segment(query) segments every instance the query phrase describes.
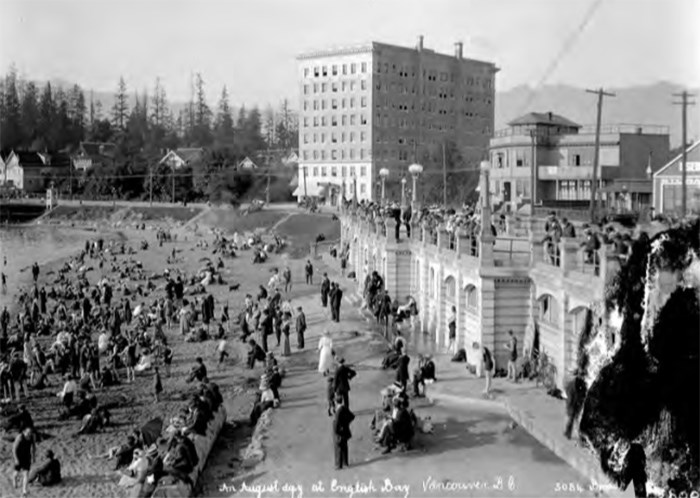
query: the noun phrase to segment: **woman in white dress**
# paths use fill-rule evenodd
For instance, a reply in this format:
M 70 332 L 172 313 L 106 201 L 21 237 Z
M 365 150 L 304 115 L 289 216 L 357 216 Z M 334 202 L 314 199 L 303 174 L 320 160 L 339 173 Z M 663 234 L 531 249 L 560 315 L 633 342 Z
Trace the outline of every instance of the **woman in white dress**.
M 329 332 L 325 331 L 319 341 L 318 348 L 319 352 L 320 350 L 319 359 L 318 372 L 327 375 L 331 368 L 333 363 L 333 355 L 332 351 L 333 347 L 333 343 Z

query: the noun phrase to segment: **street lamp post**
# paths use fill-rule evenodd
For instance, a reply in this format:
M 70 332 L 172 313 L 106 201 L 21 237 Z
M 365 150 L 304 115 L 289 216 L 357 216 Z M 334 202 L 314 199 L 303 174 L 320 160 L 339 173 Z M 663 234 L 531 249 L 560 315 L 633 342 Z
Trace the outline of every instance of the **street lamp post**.
M 405 177 L 404 176 L 401 180 L 401 207 L 402 211 L 404 210 L 407 205 L 406 198 L 406 187 L 407 181 Z
M 381 181 L 381 202 L 383 206 L 385 202 L 385 182 L 387 178 L 389 175 L 389 171 L 387 168 L 384 168 L 380 169 L 379 174 Z
M 408 170 L 412 177 L 412 210 L 416 210 L 417 200 L 417 182 L 418 178 L 423 171 L 422 165 L 415 163 L 409 166 Z

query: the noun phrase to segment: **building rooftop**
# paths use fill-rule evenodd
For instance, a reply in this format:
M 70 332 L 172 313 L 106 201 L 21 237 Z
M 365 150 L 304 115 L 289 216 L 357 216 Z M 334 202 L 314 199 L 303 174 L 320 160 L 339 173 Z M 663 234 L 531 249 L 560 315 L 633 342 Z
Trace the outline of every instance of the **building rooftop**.
M 580 128 L 580 125 L 564 117 L 551 112 L 530 112 L 508 123 L 509 126 L 528 125 L 538 125 L 559 126 Z
M 348 55 L 365 53 L 369 53 L 386 48 L 393 50 L 398 50 L 414 52 L 418 53 L 418 47 L 408 47 L 373 41 L 364 43 L 344 46 L 331 47 L 309 51 L 298 55 L 296 60 L 303 60 L 342 55 Z M 453 60 L 461 60 L 465 62 L 480 64 L 493 67 L 496 72 L 497 70 L 494 63 L 490 62 L 467 58 L 457 59 L 454 54 L 446 53 L 440 53 L 428 48 L 423 47 L 422 52 L 427 54 L 449 58 Z

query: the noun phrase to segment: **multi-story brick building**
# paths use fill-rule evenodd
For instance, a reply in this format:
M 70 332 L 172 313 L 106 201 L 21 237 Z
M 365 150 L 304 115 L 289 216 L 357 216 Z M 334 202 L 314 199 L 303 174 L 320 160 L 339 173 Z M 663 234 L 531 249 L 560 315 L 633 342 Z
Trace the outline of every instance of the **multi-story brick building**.
M 586 201 L 590 199 L 590 194 L 595 148 L 595 127 L 584 127 L 553 113 L 536 113 L 532 112 L 512 121 L 507 129 L 497 131 L 490 142 L 490 153 L 492 166 L 491 187 L 497 203 L 504 202 L 509 209 L 515 209 L 520 203 L 531 201 L 531 176 L 535 165 L 536 203 L 550 201 Z M 602 190 L 624 180 L 650 179 L 650 173 L 657 170 L 667 162 L 670 148 L 668 127 L 659 126 L 631 125 L 603 125 L 601 130 L 598 180 Z M 642 186 L 651 193 L 651 184 Z
M 424 47 L 422 35 L 414 49 L 373 42 L 366 45 L 307 53 L 298 57 L 300 106 L 299 145 L 299 186 L 295 193 L 297 197 L 322 196 L 334 203 L 342 192 L 350 199 L 356 184 L 358 199 L 376 199 L 380 168 L 386 168 L 390 171 L 389 180 L 397 182 L 413 162 L 422 163 L 426 173 L 441 166 L 443 143 L 450 142 L 458 148 L 464 163 L 478 169 L 478 162 L 486 156 L 494 124 L 495 76 L 497 69 L 492 63 L 463 58 L 463 43 L 456 43 L 454 55 L 439 54 Z

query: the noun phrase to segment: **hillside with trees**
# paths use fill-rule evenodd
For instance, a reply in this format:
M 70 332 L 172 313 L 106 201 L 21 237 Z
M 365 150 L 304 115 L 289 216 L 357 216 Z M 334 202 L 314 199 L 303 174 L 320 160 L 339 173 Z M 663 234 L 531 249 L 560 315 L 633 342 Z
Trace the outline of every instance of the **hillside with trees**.
M 245 172 L 235 171 L 237 164 L 246 157 L 252 157 L 264 150 L 289 150 L 298 147 L 297 117 L 285 99 L 276 110 L 269 106 L 263 113 L 256 107 L 241 106 L 234 118 L 227 87 L 223 86 L 215 109 L 210 107 L 206 97 L 206 85 L 202 74 L 195 74 L 193 100 L 175 113 L 169 103 L 166 89 L 160 78 L 156 78 L 150 91 L 132 91 L 123 77 L 117 82 L 111 107 L 107 108 L 94 95 L 75 84 L 69 88 L 58 87 L 48 82 L 42 85 L 19 77 L 16 70 L 12 69 L 0 82 L 0 148 L 4 155 L 10 151 L 53 152 L 75 153 L 82 142 L 110 142 L 117 146 L 114 160 L 93 168 L 82 174 L 56 176 L 52 179 L 59 189 L 90 198 L 116 198 L 171 200 L 174 185 L 177 200 L 207 199 L 234 202 L 243 196 L 265 195 L 250 190 L 267 186 L 267 171 Z M 158 164 L 169 148 L 205 148 L 204 158 L 199 165 L 172 172 L 168 166 Z M 290 174 L 271 173 L 273 182 L 289 184 Z M 283 195 L 287 190 L 277 188 Z

